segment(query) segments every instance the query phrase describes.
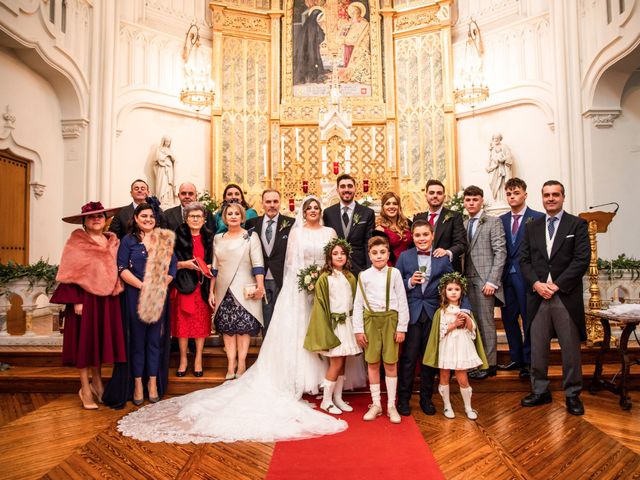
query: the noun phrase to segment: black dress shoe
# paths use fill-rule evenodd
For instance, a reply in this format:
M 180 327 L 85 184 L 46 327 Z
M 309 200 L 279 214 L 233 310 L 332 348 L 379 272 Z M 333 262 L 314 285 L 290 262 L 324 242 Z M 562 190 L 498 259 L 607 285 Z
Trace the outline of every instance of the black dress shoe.
M 435 415 L 436 413 L 436 409 L 434 405 L 430 399 L 429 400 L 425 399 L 421 399 L 420 402 L 420 406 L 422 411 L 427 415 Z
M 182 371 L 178 370 L 176 372 L 176 377 L 184 377 L 186 374 L 186 370 Z
M 525 365 L 520 369 L 519 376 L 519 378 L 522 379 L 529 379 L 531 375 L 530 376 L 530 371 L 529 366 Z
M 521 405 L 524 407 L 531 407 L 538 406 L 551 403 L 552 401 L 552 397 L 550 391 L 547 390 L 545 393 L 539 394 L 532 393 L 527 396 L 521 400 Z
M 193 373 L 194 377 L 203 377 L 204 372 L 202 371 L 204 370 L 197 371 L 193 370 L 195 371 Z
M 575 395 L 576 396 L 566 397 L 566 406 L 568 413 L 579 416 L 584 414 L 584 407 L 582 402 L 579 396 Z
M 405 416 L 410 416 L 411 410 L 408 402 L 400 401 L 399 401 L 397 405 L 397 410 L 400 415 Z
M 483 380 L 489 377 L 496 376 L 497 372 L 497 366 L 490 366 L 489 368 L 480 370 L 476 370 L 472 372 L 470 372 L 468 376 L 473 379 L 478 380 Z
M 523 367 L 523 364 L 520 362 L 511 361 L 510 363 L 498 365 L 496 369 L 506 371 L 516 370 Z

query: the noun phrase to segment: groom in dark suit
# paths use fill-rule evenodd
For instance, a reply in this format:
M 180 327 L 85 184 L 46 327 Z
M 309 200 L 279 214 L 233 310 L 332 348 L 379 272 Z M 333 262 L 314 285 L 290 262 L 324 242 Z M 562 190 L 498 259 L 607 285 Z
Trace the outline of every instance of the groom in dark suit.
M 445 197 L 445 187 L 441 181 L 434 179 L 429 179 L 426 184 L 425 193 L 428 206 L 428 211 L 416 214 L 413 221 L 424 220 L 430 223 L 434 231 L 433 248 L 433 256 L 437 258 L 447 254 L 456 271 L 462 272 L 461 257 L 466 252 L 467 246 L 467 242 L 461 213 L 450 210 L 443 206 Z
M 422 363 L 431 328 L 433 316 L 440 306 L 439 283 L 443 275 L 455 271 L 447 254 L 437 258 L 433 254 L 433 228 L 427 221 L 418 219 L 412 224 L 412 233 L 415 247 L 401 253 L 396 264 L 402 275 L 407 297 L 410 314 L 410 320 L 399 360 L 398 377 L 398 412 L 404 416 L 410 415 L 410 400 L 413 388 L 416 366 L 416 362 L 420 361 L 420 407 L 425 414 L 434 416 L 436 409 L 432 402 L 434 379 L 437 370 Z M 463 297 L 461 307 L 465 311 L 469 313 L 471 306 L 467 298 Z
M 531 343 L 528 328 L 529 323 L 526 311 L 526 304 L 527 288 L 520 267 L 521 248 L 525 230 L 525 225 L 545 215 L 526 206 L 527 192 L 527 185 L 522 179 L 515 177 L 508 180 L 505 185 L 506 198 L 511 210 L 500 217 L 505 232 L 507 257 L 505 263 L 502 279 L 505 301 L 502 309 L 502 319 L 509 346 L 510 356 L 510 362 L 504 365 L 499 365 L 498 370 L 511 370 L 520 369 L 520 378 L 528 378 L 531 359 Z M 522 329 L 520 328 L 519 316 L 522 320 Z
M 582 386 L 581 357 L 580 342 L 586 340 L 586 333 L 583 296 L 583 277 L 588 268 L 591 254 L 587 222 L 564 211 L 565 188 L 559 181 L 551 180 L 543 183 L 542 194 L 546 215 L 526 225 L 520 267 L 528 288 L 527 313 L 530 320 L 531 349 L 531 375 L 532 393 L 521 400 L 522 407 L 530 407 L 550 403 L 552 399 L 549 389 L 548 362 L 551 338 L 557 335 L 560 343 L 563 366 L 563 385 L 568 413 L 575 415 L 584 415 L 584 407 L 579 397 Z
M 265 214 L 261 216 L 247 220 L 245 227 L 249 230 L 253 229 L 259 236 L 262 244 L 265 272 L 265 301 L 263 305 L 264 333 L 266 335 L 276 301 L 283 284 L 284 265 L 289 233 L 295 219 L 279 213 L 281 204 L 280 193 L 273 189 L 267 189 L 262 192 L 262 204 Z
M 340 198 L 340 203 L 324 209 L 323 220 L 325 226 L 333 228 L 339 237 L 347 240 L 352 247 L 351 261 L 352 265 L 352 273 L 356 276 L 363 270 L 371 266 L 367 250 L 368 241 L 371 237 L 375 226 L 375 214 L 373 210 L 357 203 L 354 199 L 356 187 L 354 178 L 347 174 L 343 174 L 337 177 L 337 191 Z

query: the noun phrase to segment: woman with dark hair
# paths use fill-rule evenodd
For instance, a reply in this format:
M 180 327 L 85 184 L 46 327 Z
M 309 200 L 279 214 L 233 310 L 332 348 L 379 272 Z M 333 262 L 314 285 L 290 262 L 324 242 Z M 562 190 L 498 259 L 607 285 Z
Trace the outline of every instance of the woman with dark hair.
M 395 192 L 386 192 L 381 199 L 381 209 L 375 230 L 383 232 L 388 237 L 390 245 L 391 251 L 389 262 L 389 266 L 394 266 L 401 253 L 409 248 L 412 243 L 411 227 L 410 222 L 404 214 L 402 210 L 400 197 Z
M 125 285 L 123 296 L 123 317 L 126 331 L 128 335 L 128 363 L 116 365 L 112 379 L 105 393 L 105 403 L 114 407 L 121 407 L 132 397 L 134 405 L 141 405 L 144 400 L 144 391 L 146 386 L 149 401 L 155 403 L 160 399 L 166 390 L 168 378 L 169 347 L 169 320 L 168 295 L 164 292 L 163 308 L 160 316 L 150 323 L 141 318 L 139 301 L 143 283 L 157 280 L 145 277 L 147 267 L 155 258 L 162 246 L 153 235 L 157 222 L 159 205 L 143 203 L 136 207 L 129 225 L 129 233 L 123 237 L 118 251 L 117 262 L 119 274 Z M 176 257 L 172 254 L 167 276 L 159 279 L 160 287 L 168 285 L 176 275 Z M 142 379 L 148 379 L 145 386 Z
M 82 224 L 83 229 L 74 230 L 65 245 L 56 278 L 59 284 L 49 302 L 53 303 L 66 304 L 62 359 L 63 365 L 79 368 L 81 386 L 79 396 L 85 409 L 93 410 L 98 408 L 93 397 L 101 403 L 104 390 L 101 375 L 101 364 L 127 361 L 120 309 L 119 294 L 122 290 L 122 284 L 119 280 L 116 259 L 119 241 L 114 233 L 104 232 L 106 220 L 120 209 L 105 209 L 100 202 L 89 202 L 82 207 L 80 214 L 64 218 L 65 223 Z M 91 383 L 89 379 L 90 370 L 92 374 Z
M 172 336 L 178 339 L 180 354 L 180 363 L 175 375 L 181 377 L 185 376 L 187 368 L 187 344 L 189 338 L 195 338 L 196 347 L 193 374 L 197 377 L 203 377 L 202 356 L 205 338 L 211 334 L 211 310 L 208 304 L 209 289 L 211 273 L 208 266 L 212 261 L 213 236 L 205 226 L 206 210 L 202 203 L 194 202 L 184 207 L 184 218 L 185 222 L 176 229 L 176 240 L 174 252 L 177 258 L 177 275 L 174 282 L 177 294 L 173 300 L 173 313 Z
M 230 183 L 225 188 L 223 192 L 223 203 L 228 203 L 235 202 L 240 204 L 243 208 L 245 212 L 245 218 L 242 225 L 243 227 L 245 221 L 252 218 L 257 218 L 257 212 L 249 206 L 245 199 L 244 194 L 240 186 L 236 184 Z M 222 207 L 214 214 L 213 221 L 214 219 L 215 234 L 226 232 L 228 228 L 222 217 Z

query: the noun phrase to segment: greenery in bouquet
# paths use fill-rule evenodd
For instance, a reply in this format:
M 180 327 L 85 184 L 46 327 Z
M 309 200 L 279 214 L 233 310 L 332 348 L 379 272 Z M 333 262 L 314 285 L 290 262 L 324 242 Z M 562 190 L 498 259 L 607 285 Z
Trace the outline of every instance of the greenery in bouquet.
M 219 204 L 216 200 L 212 198 L 208 190 L 206 190 L 198 196 L 198 202 L 202 203 L 203 205 L 209 212 L 214 213 L 219 208 Z
M 298 280 L 298 290 L 301 292 L 306 292 L 310 294 L 315 292 L 315 285 L 320 275 L 320 266 L 313 264 L 309 266 L 304 268 L 299 271 L 297 276 Z
M 21 279 L 26 279 L 29 283 L 31 289 L 37 281 L 42 281 L 46 283 L 46 292 L 50 293 L 55 285 L 55 280 L 58 268 L 58 265 L 52 265 L 42 259 L 32 265 L 23 265 L 10 261 L 6 264 L 0 264 L 0 294 L 8 294 L 7 287 L 10 282 Z
M 463 196 L 464 189 L 457 192 L 444 203 L 445 208 L 457 212 L 461 213 L 465 219 L 469 217 L 464 207 L 463 198 L 464 200 L 464 194 Z

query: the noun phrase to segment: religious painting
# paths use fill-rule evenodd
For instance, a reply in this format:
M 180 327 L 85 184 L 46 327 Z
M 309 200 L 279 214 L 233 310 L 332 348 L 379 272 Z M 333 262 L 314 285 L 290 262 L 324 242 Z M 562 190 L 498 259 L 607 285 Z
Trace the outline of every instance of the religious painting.
M 329 95 L 332 74 L 338 74 L 340 94 L 346 97 L 370 97 L 372 93 L 371 19 L 368 0 L 294 0 L 292 26 L 293 47 L 292 66 L 294 97 L 316 97 Z

